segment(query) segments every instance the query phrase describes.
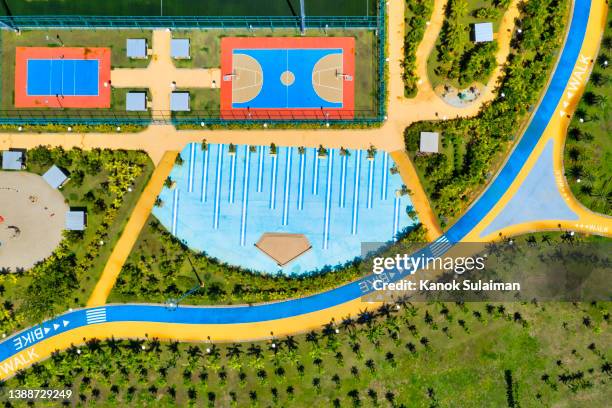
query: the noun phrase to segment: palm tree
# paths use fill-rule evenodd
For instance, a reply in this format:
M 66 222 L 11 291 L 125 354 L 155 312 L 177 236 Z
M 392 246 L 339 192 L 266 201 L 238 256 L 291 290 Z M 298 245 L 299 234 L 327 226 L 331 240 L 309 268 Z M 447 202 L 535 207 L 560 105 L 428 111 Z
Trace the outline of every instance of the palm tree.
M 602 53 L 600 53 L 600 54 L 597 58 L 597 64 L 603 69 L 607 68 L 609 62 L 608 61 L 608 57 L 606 54 Z
M 572 146 L 568 151 L 568 156 L 571 161 L 576 162 L 580 157 L 581 152 L 579 148 L 575 146 Z
M 367 393 L 368 397 L 372 400 L 373 405 L 376 406 L 378 405 L 378 395 L 376 391 L 371 388 L 369 388 Z
M 367 151 L 367 155 L 368 159 L 374 159 L 375 155 L 376 155 L 377 151 L 376 147 L 372 145 L 370 145 Z
M 287 336 L 284 341 L 284 343 L 288 350 L 293 351 L 298 349 L 298 344 L 294 337 L 292 336 Z
M 187 350 L 188 359 L 191 361 L 195 361 L 201 357 L 202 356 L 202 352 L 199 346 L 195 345 L 191 346 L 189 346 Z
M 608 77 L 603 74 L 598 72 L 594 72 L 591 76 L 591 80 L 593 84 L 597 87 L 601 87 L 607 83 L 608 81 Z
M 172 188 L 172 187 L 174 184 L 174 182 L 170 176 L 168 176 L 165 181 L 164 184 L 165 187 L 168 188 Z
M 254 358 L 255 360 L 259 360 L 262 356 L 262 350 L 260 346 L 255 344 L 251 344 L 248 348 L 247 351 L 247 355 Z
M 426 337 L 421 337 L 420 342 L 425 348 L 429 348 L 429 339 Z
M 366 359 L 365 366 L 372 372 L 376 371 L 375 370 L 375 364 L 373 360 L 372 359 L 368 359 L 367 361 Z
M 306 337 L 306 341 L 310 343 L 314 348 L 318 348 L 319 344 L 318 343 L 318 335 L 314 330 L 307 333 Z
M 334 374 L 331 378 L 332 382 L 334 382 L 336 386 L 336 388 L 339 388 L 340 386 L 341 381 L 339 376 L 338 374 Z
M 318 157 L 326 157 L 328 153 L 326 148 L 321 145 L 319 145 L 319 148 L 317 150 Z
M 608 96 L 604 95 L 598 95 L 597 98 L 597 103 L 599 107 L 601 110 L 605 110 L 607 107 L 608 100 Z
M 208 150 L 208 145 L 206 139 L 202 139 L 201 146 L 201 150 L 204 151 Z
M 584 101 L 588 104 L 586 105 L 592 106 L 596 104 L 597 102 L 597 95 L 590 91 L 589 91 L 584 94 Z
M 160 208 L 164 206 L 164 201 L 158 196 L 155 201 L 154 204 L 154 206 Z
M 546 233 L 544 233 L 541 238 L 541 242 L 546 243 L 548 245 L 552 244 L 551 243 L 551 238 L 550 234 Z
M 235 359 L 239 358 L 242 353 L 242 346 L 239 344 L 235 343 L 233 344 L 227 348 L 226 356 L 230 359 Z
M 181 155 L 182 154 L 179 154 L 176 156 L 175 163 L 178 166 L 182 166 L 184 164 L 184 160 Z
M 612 203 L 612 190 L 609 185 L 612 177 L 598 183 L 595 186 L 591 195 L 595 209 L 601 212 L 606 212 L 610 207 Z

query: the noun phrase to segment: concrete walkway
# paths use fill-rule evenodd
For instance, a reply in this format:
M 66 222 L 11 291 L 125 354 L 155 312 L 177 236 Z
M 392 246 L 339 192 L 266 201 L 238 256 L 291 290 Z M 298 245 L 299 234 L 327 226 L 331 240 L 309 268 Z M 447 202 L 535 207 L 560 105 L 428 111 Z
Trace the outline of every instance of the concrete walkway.
M 168 30 L 154 30 L 153 35 L 153 53 L 150 63 L 147 68 L 141 69 L 124 68 L 111 70 L 111 82 L 113 87 L 140 88 L 148 88 L 152 101 L 153 119 L 163 119 L 162 115 L 168 115 L 170 108 L 170 94 L 175 86 L 179 88 L 211 88 L 220 85 L 220 68 L 210 69 L 182 69 L 176 68 L 171 57 L 171 45 L 172 33 Z

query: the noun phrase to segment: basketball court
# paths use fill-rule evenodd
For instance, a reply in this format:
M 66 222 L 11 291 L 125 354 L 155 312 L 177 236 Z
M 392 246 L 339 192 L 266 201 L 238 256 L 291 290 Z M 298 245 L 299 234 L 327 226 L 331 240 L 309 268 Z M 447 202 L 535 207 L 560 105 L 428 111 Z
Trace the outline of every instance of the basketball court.
M 351 119 L 354 115 L 354 39 L 349 37 L 296 37 L 236 38 L 228 37 L 222 39 L 222 61 L 221 108 L 224 119 Z
M 110 108 L 110 49 L 106 48 L 35 47 L 17 47 L 16 52 L 15 83 L 15 107 L 81 108 Z

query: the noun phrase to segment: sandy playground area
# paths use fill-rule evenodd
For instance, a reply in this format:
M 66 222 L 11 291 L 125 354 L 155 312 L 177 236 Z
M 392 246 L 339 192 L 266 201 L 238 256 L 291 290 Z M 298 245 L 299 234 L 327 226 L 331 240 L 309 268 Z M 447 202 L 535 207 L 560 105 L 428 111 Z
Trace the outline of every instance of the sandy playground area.
M 8 172 L 0 171 L 0 269 L 9 268 L 13 272 L 20 268 L 29 269 L 38 262 L 51 255 L 62 239 L 62 231 L 65 226 L 65 219 L 68 208 L 61 193 L 51 187 L 38 175 L 26 172 Z

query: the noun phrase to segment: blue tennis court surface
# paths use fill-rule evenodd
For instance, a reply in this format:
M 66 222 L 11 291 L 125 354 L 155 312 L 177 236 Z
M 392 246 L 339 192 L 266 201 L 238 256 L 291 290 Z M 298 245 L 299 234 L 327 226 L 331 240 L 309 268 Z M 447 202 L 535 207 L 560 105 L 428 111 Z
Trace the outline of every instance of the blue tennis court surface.
M 27 94 L 30 96 L 59 95 L 66 96 L 97 96 L 99 92 L 98 86 L 99 70 L 99 60 L 86 60 L 64 59 L 57 60 L 47 59 L 30 59 L 27 63 Z
M 306 49 L 234 49 L 233 54 L 245 54 L 257 60 L 261 67 L 263 75 L 263 82 L 261 90 L 255 98 L 247 102 L 237 103 L 232 103 L 232 108 L 342 108 L 344 104 L 326 101 L 317 94 L 313 86 L 313 71 L 317 62 L 322 58 L 331 54 L 343 54 L 343 49 Z M 287 71 L 292 72 L 295 78 L 293 83 L 289 86 L 285 86 L 280 80 L 282 74 Z

